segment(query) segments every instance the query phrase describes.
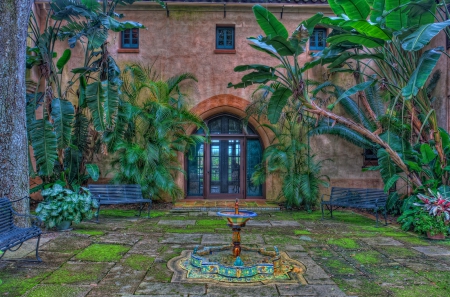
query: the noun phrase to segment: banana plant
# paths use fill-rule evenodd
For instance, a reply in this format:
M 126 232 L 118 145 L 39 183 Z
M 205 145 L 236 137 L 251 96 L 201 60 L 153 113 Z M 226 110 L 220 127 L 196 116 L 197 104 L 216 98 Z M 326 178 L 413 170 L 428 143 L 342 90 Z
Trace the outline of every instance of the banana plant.
M 248 37 L 251 47 L 265 53 L 279 64 L 275 67 L 260 64 L 244 65 L 234 68 L 237 72 L 253 70 L 242 77 L 241 82 L 234 84 L 230 83 L 228 87 L 241 88 L 254 84 L 263 85 L 274 82 L 280 83 L 280 87 L 275 90 L 266 89 L 271 94 L 267 114 L 271 124 L 276 122 L 291 97 L 300 103 L 299 111 L 306 115 L 315 116 L 319 124 L 323 119 L 333 127 L 344 127 L 378 147 L 379 158 L 385 157 L 383 164 L 393 164 L 384 173 L 386 185 L 392 185 L 402 171 L 407 181 L 417 187 L 422 187 L 422 180 L 419 174 L 408 165 L 405 156 L 411 156 L 410 147 L 417 142 L 432 142 L 445 169 L 446 163 L 435 113 L 431 106 L 431 99 L 426 92 L 425 83 L 432 72 L 440 56 L 445 53 L 440 47 L 427 50 L 422 50 L 439 31 L 443 29 L 445 25 L 431 26 L 437 15 L 439 23 L 446 23 L 443 19 L 449 12 L 437 8 L 434 1 L 426 0 L 413 2 L 405 1 L 377 0 L 370 3 L 365 0 L 333 0 L 328 1 L 336 16 L 326 17 L 319 13 L 301 23 L 289 37 L 284 26 L 264 7 L 256 5 L 253 9 L 257 21 L 266 36 Z M 348 72 L 353 73 L 356 85 L 344 91 L 330 104 L 317 99 L 308 86 L 308 82 L 304 77 L 307 70 L 320 65 L 328 67 L 330 73 Z M 299 66 L 298 56 L 305 51 L 306 43 L 315 25 L 333 29 L 327 40 L 329 45 L 323 50 L 313 55 L 313 61 Z M 339 115 L 332 110 L 338 104 L 352 104 L 346 99 L 354 97 L 363 103 L 366 117 L 372 124 L 368 126 L 356 113 L 348 115 Z M 414 132 L 413 144 L 407 143 L 400 137 L 393 137 L 391 126 L 385 124 L 392 122 L 399 117 L 404 124 L 409 124 Z M 375 86 L 379 95 L 375 96 L 378 103 L 370 104 L 367 94 Z M 380 115 L 380 101 L 381 96 L 390 103 L 384 113 Z M 401 106 L 404 113 L 398 111 L 397 106 Z M 421 40 L 420 44 L 411 40 Z M 409 117 L 410 123 L 404 120 Z M 406 117 L 398 116 L 405 113 Z
M 117 5 L 133 4 L 133 0 L 98 1 L 94 0 L 52 0 L 42 29 L 33 13 L 29 23 L 30 29 L 29 36 L 34 46 L 28 48 L 27 69 L 37 68 L 39 75 L 38 82 L 34 92 L 27 97 L 27 128 L 36 161 L 37 174 L 47 182 L 55 181 L 64 171 L 67 184 L 81 184 L 89 177 L 98 179 L 98 167 L 91 163 L 94 150 L 104 131 L 114 129 L 117 116 L 121 83 L 120 70 L 113 58 L 108 54 L 107 43 L 109 32 L 118 32 L 133 28 L 145 28 L 142 24 L 130 21 L 120 21 L 121 15 L 114 12 Z M 67 66 L 76 45 L 84 58 L 78 66 L 68 70 Z M 60 57 L 57 56 L 56 45 L 60 46 L 66 44 L 65 49 Z M 35 111 L 38 107 L 42 108 L 43 119 L 35 118 Z M 67 83 L 63 81 L 63 73 L 69 73 L 70 79 Z

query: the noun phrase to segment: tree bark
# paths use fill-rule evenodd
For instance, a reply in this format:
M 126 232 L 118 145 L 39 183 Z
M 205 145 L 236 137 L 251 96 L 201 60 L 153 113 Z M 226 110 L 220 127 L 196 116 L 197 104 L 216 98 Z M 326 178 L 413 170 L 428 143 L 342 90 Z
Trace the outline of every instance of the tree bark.
M 25 95 L 26 97 L 25 76 L 26 46 L 28 23 L 32 0 L 0 0 L 0 7 L 0 130 L 0 195 L 5 195 L 11 200 L 16 200 L 29 195 L 28 154 L 28 146 L 26 128 Z M 15 209 L 19 212 L 29 214 L 29 203 L 26 198 L 14 204 Z M 28 224 L 27 220 L 23 220 L 18 223 L 24 226 Z

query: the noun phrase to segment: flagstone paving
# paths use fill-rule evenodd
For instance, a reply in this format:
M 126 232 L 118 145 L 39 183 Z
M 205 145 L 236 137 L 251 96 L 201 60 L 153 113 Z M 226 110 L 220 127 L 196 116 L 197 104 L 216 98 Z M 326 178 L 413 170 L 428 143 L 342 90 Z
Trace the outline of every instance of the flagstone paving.
M 198 245 L 221 245 L 231 242 L 231 231 L 224 220 L 211 211 L 194 212 L 189 210 L 175 212 L 153 211 L 150 219 L 135 217 L 132 211 L 105 209 L 101 214 L 99 224 L 88 222 L 73 226 L 73 232 L 44 232 L 40 247 L 43 263 L 0 261 L 0 296 L 52 297 L 117 296 L 256 296 L 371 296 L 419 296 L 448 297 L 450 289 L 450 240 L 431 241 L 407 232 L 402 232 L 395 223 L 385 227 L 376 228 L 373 220 L 348 211 L 335 212 L 335 218 L 322 220 L 320 212 L 262 212 L 242 230 L 242 244 L 270 248 L 276 246 L 294 260 L 299 261 L 307 267 L 304 275 L 307 285 L 278 282 L 269 284 L 255 283 L 238 285 L 200 281 L 187 282 L 176 278 L 167 265 L 170 260 L 181 255 L 183 250 L 192 250 Z M 33 258 L 33 240 L 29 242 L 16 252 L 7 252 L 5 257 Z

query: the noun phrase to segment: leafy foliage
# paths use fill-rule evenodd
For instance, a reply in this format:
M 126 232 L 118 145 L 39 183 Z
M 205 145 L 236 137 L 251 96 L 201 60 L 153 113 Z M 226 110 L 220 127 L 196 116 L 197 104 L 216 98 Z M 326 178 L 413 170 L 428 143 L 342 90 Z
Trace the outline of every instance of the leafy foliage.
M 186 73 L 164 80 L 158 79 L 153 70 L 150 68 L 139 65 L 131 65 L 126 68 L 122 89 L 123 95 L 119 103 L 119 111 L 115 131 L 105 134 L 105 139 L 108 144 L 108 149 L 115 157 L 112 164 L 116 171 L 113 182 L 118 183 L 140 184 L 143 192 L 151 196 L 161 197 L 166 194 L 173 198 L 180 197 L 183 192 L 175 182 L 176 177 L 179 172 L 184 173 L 181 165 L 178 161 L 178 153 L 187 152 L 190 146 L 206 141 L 203 137 L 196 135 L 187 135 L 185 130 L 188 126 L 193 125 L 206 129 L 203 121 L 188 110 L 186 104 L 187 94 L 181 91 L 187 85 L 198 80 L 192 74 Z
M 64 189 L 60 184 L 55 184 L 51 187 L 41 191 L 42 196 L 44 197 L 44 201 L 40 203 L 36 209 L 36 213 L 43 221 L 48 228 L 52 228 L 58 225 L 63 221 L 70 221 L 75 223 L 79 223 L 84 219 L 91 219 L 94 213 L 93 209 L 98 208 L 97 200 L 92 199 L 90 192 L 87 188 L 81 188 L 79 193 L 73 191 L 68 189 Z

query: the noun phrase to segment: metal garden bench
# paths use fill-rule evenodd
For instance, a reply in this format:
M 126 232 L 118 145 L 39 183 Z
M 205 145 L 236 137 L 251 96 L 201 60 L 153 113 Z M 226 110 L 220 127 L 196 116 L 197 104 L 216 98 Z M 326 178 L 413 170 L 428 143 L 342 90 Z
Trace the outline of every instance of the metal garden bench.
M 150 210 L 152 203 L 151 198 L 143 198 L 142 191 L 140 185 L 123 185 L 101 184 L 89 184 L 88 188 L 93 196 L 93 198 L 97 199 L 99 206 L 96 215 L 98 223 L 99 217 L 100 205 L 127 204 L 140 204 L 139 212 L 139 216 L 140 216 L 145 203 L 148 203 L 148 217 L 150 217 Z
M 31 215 L 19 214 L 13 210 L 11 201 L 4 197 L 0 199 L 0 249 L 3 253 L 0 255 L 0 259 L 2 258 L 7 250 L 12 251 L 17 251 L 22 245 L 26 241 L 37 236 L 36 251 L 36 261 L 40 262 L 42 261 L 38 253 L 40 238 L 42 231 L 37 225 L 37 223 L 41 224 L 41 220 L 37 217 Z M 31 218 L 32 226 L 27 228 L 17 227 L 14 223 L 14 216 L 28 217 Z M 23 198 L 12 202 L 16 202 L 30 197 L 25 197 Z M 12 249 L 17 246 L 18 248 Z
M 387 196 L 382 189 L 368 189 L 352 188 L 332 187 L 330 195 L 323 194 L 321 198 L 321 202 L 322 220 L 324 217 L 324 206 L 330 211 L 331 217 L 333 217 L 333 205 L 337 208 L 342 207 L 349 207 L 363 209 L 373 209 L 376 215 L 376 224 L 378 227 L 378 211 L 383 209 L 383 214 L 386 226 L 387 224 L 386 208 Z M 329 200 L 323 200 L 324 196 L 330 196 Z

